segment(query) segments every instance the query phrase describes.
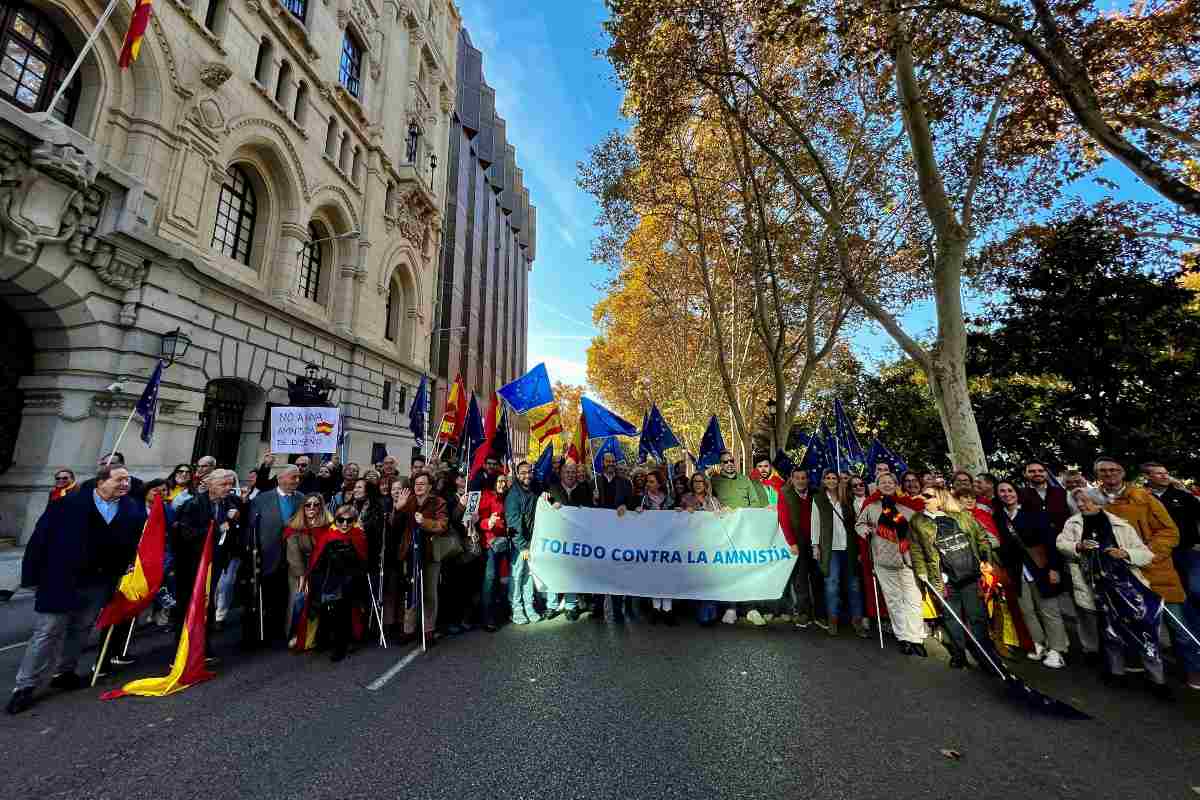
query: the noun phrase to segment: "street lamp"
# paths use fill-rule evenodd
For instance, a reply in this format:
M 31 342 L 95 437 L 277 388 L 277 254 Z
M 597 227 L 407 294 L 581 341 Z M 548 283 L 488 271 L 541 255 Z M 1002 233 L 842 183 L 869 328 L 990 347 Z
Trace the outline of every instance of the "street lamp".
M 773 461 L 774 459 L 777 447 L 777 402 L 775 398 L 769 398 L 766 404 L 766 408 L 770 421 L 770 454 Z
M 173 331 L 163 335 L 160 348 L 161 358 L 169 368 L 177 359 L 185 355 L 191 343 L 190 338 L 178 327 Z
M 431 151 L 430 158 L 430 164 L 431 176 L 430 187 L 432 191 L 434 187 L 434 174 L 438 164 L 437 154 Z

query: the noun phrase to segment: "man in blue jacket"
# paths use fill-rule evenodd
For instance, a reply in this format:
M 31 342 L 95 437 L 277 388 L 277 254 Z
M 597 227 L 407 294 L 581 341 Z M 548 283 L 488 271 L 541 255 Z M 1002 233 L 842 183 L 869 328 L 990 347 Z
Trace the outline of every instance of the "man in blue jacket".
M 505 520 L 508 533 L 512 540 L 513 557 L 511 571 L 509 592 L 513 624 L 522 625 L 541 621 L 542 617 L 537 614 L 534 605 L 534 585 L 528 562 L 533 531 L 535 514 L 539 493 L 534 485 L 531 466 L 526 460 L 516 465 L 516 481 L 509 491 L 505 503 Z
M 79 655 L 100 609 L 111 598 L 117 583 L 133 560 L 147 517 L 144 503 L 130 497 L 131 479 L 126 467 L 115 464 L 99 468 L 91 491 L 78 491 L 47 509 L 38 522 L 27 547 L 22 567 L 22 586 L 36 586 L 35 607 L 37 618 L 16 679 L 14 691 L 6 709 L 9 714 L 21 713 L 32 705 L 34 692 L 49 672 L 51 687 L 69 691 L 84 686 L 84 680 L 76 671 Z

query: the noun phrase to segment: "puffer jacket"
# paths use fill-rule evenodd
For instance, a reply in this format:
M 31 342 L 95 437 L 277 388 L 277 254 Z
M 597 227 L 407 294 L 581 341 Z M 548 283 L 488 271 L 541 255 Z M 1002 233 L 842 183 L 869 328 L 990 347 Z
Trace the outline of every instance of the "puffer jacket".
M 1165 506 L 1147 490 L 1134 486 L 1126 486 L 1122 494 L 1108 505 L 1107 510 L 1130 524 L 1137 532 L 1143 542 L 1154 554 L 1153 562 L 1145 567 L 1143 573 L 1153 591 L 1158 594 L 1168 603 L 1181 603 L 1186 601 L 1186 596 L 1173 562 L 1172 554 L 1179 541 L 1179 532 Z
M 1076 606 L 1089 611 L 1097 611 L 1094 594 L 1082 566 L 1083 560 L 1075 548 L 1083 539 L 1084 527 L 1083 514 L 1077 514 L 1067 520 L 1056 541 L 1056 547 L 1068 564 Z M 1118 545 L 1128 553 L 1132 574 L 1147 585 L 1151 585 L 1141 569 L 1153 561 L 1154 553 L 1145 545 L 1135 529 L 1122 518 L 1103 510 L 1108 517 Z

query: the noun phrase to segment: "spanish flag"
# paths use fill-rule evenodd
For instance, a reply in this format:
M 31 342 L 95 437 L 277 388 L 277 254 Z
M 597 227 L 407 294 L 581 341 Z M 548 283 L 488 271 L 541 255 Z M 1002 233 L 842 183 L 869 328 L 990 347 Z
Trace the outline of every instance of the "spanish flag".
M 134 0 L 134 7 L 131 19 L 119 57 L 119 67 L 123 69 L 129 67 L 138 57 L 145 32 L 149 24 L 152 8 L 152 0 Z
M 121 580 L 113 597 L 102 611 L 95 625 L 98 630 L 132 619 L 149 606 L 160 586 L 163 578 L 166 529 L 164 503 L 161 494 L 155 501 L 140 539 L 133 567 Z
M 464 385 L 461 376 L 457 375 L 451 388 L 446 404 L 437 438 L 439 442 L 457 443 L 461 436 L 465 420 L 468 402 Z
M 572 436 L 571 442 L 567 449 L 567 458 L 578 464 L 584 463 L 588 449 L 588 444 L 587 429 L 585 419 L 581 412 L 577 426 Z
M 557 445 L 557 450 L 562 453 L 565 449 L 562 442 L 563 427 L 557 402 L 553 402 L 530 410 L 525 415 L 529 424 L 529 447 L 528 458 L 534 460 L 548 446 Z
M 113 699 L 129 695 L 162 697 L 182 690 L 216 676 L 205 667 L 206 632 L 214 540 L 214 526 L 210 524 L 202 555 L 193 586 L 193 592 L 172 669 L 167 676 L 160 678 L 149 678 L 132 681 L 121 688 L 101 695 L 101 699 Z

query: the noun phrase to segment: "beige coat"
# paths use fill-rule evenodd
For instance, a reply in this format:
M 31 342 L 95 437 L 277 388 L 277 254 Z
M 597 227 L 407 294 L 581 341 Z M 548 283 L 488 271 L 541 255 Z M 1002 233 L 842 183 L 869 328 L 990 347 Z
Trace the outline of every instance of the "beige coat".
M 1056 541 L 1056 546 L 1067 562 L 1071 573 L 1076 606 L 1089 611 L 1096 611 L 1096 605 L 1092 588 L 1083 574 L 1081 557 L 1075 548 L 1083 538 L 1083 517 L 1078 512 L 1066 522 Z M 1121 548 L 1128 552 L 1132 574 L 1147 585 L 1151 585 L 1140 569 L 1153 561 L 1154 554 L 1145 544 L 1134 528 L 1122 518 L 1103 510 L 1112 525 L 1115 538 Z

